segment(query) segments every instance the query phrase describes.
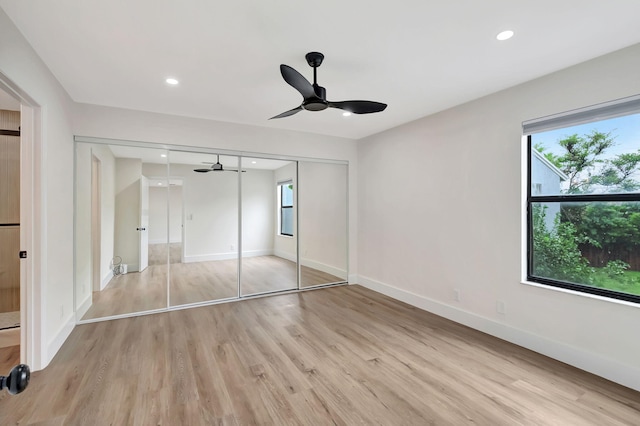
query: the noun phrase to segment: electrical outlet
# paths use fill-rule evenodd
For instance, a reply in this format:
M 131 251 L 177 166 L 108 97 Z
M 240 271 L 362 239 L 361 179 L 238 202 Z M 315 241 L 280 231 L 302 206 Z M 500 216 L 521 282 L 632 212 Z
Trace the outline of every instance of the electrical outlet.
M 461 300 L 461 293 L 459 289 L 454 289 L 453 292 L 454 290 L 453 296 L 454 294 L 454 300 L 458 302 L 462 301 Z
M 506 313 L 506 309 L 505 302 L 501 300 L 497 300 L 496 305 L 496 310 L 498 314 L 505 315 Z

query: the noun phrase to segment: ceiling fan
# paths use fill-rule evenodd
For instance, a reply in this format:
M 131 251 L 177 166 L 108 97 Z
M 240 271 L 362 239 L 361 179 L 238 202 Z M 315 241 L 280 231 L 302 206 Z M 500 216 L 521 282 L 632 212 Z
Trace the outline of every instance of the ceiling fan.
M 211 164 L 211 168 L 204 168 L 194 169 L 195 172 L 201 173 L 205 173 L 213 171 L 216 172 L 230 171 L 231 172 L 238 172 L 238 170 L 236 169 L 224 169 L 223 165 L 219 162 L 219 155 L 217 155 L 217 159 L 216 163 L 207 162 L 203 162 L 203 164 Z M 246 172 L 246 170 L 242 170 L 242 172 Z
M 302 110 L 313 111 L 319 111 L 329 108 L 334 108 L 341 109 L 356 114 L 365 114 L 379 112 L 383 111 L 387 106 L 387 104 L 372 101 L 356 100 L 334 102 L 326 100 L 326 89 L 317 84 L 317 68 L 321 65 L 324 58 L 324 54 L 317 52 L 308 52 L 305 57 L 309 66 L 313 67 L 314 77 L 314 83 L 312 84 L 303 76 L 297 71 L 291 67 L 283 64 L 280 65 L 280 71 L 285 81 L 301 93 L 303 97 L 303 101 L 301 105 L 297 107 L 270 118 L 273 119 L 287 117 L 295 114 Z

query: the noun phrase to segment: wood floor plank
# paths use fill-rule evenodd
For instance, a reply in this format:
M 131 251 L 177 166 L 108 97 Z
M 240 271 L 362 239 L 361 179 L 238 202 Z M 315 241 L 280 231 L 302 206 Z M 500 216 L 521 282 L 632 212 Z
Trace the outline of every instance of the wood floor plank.
M 216 424 L 231 425 L 396 425 L 461 424 L 492 425 L 637 425 L 640 418 L 640 393 L 358 286 L 344 286 L 78 326 L 46 369 L 32 374 L 31 384 L 21 395 L 0 394 L 0 424 L 85 425 L 131 424 L 136 425 Z
M 14 345 L 16 346 L 0 347 L 0 374 L 4 375 L 8 374 L 11 369 L 16 365 L 19 364 L 20 358 L 20 345 Z

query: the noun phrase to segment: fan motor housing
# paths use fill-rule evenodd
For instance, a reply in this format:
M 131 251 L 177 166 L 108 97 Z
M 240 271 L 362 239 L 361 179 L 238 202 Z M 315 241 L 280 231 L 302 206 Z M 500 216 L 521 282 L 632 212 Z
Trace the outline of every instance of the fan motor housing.
M 305 110 L 312 111 L 320 111 L 325 109 L 329 107 L 327 102 L 320 99 L 313 99 L 311 100 L 305 100 L 302 105 L 302 106 Z
M 328 103 L 326 100 L 326 89 L 314 83 L 313 88 L 317 98 L 305 99 L 302 106 L 305 110 L 312 111 L 320 111 L 328 108 Z

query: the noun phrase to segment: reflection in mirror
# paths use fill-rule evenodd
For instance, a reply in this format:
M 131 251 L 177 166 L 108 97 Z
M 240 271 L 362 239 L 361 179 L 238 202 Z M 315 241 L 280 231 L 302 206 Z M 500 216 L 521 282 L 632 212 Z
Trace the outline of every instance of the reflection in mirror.
M 83 320 L 167 308 L 167 261 L 156 264 L 150 251 L 149 235 L 167 227 L 166 219 L 152 218 L 149 204 L 152 200 L 150 185 L 165 186 L 161 191 L 167 192 L 167 151 L 159 149 L 100 144 L 76 143 L 75 270 L 76 289 L 75 294 L 77 318 Z M 151 178 L 145 170 L 153 164 L 155 175 Z
M 298 168 L 299 219 L 300 247 L 300 287 L 307 287 L 337 283 L 346 282 L 348 277 L 347 230 L 348 207 L 347 174 L 347 164 L 340 164 L 299 161 Z
M 242 233 L 241 296 L 287 290 L 297 289 L 297 244 L 295 192 L 296 184 L 296 162 L 257 158 L 242 157 L 242 167 L 245 171 L 242 175 Z
M 77 321 L 166 309 L 170 306 L 195 304 L 307 287 L 346 282 L 347 276 L 347 164 L 289 161 L 159 149 L 126 145 L 76 142 L 75 214 L 75 309 Z M 242 206 L 242 230 L 239 229 L 239 205 Z
M 175 306 L 238 297 L 238 157 L 233 156 L 174 151 L 170 151 L 170 181 L 180 181 L 181 185 L 171 185 L 170 190 L 169 214 L 170 260 L 170 305 Z

